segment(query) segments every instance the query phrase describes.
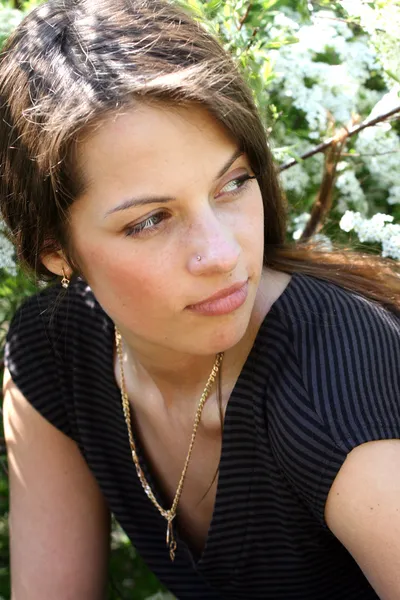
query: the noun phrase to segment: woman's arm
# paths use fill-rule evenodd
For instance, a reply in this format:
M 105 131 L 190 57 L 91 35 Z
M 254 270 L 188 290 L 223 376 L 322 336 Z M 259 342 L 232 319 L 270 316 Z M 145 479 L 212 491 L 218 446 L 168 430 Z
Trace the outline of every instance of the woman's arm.
M 350 452 L 339 472 L 329 493 L 325 510 L 326 522 L 332 531 L 353 556 L 376 591 L 381 600 L 399 600 L 400 596 L 400 439 L 368 442 L 357 447 Z
M 105 501 L 95 480 L 74 441 L 69 438 L 44 419 L 29 403 L 16 386 L 6 370 L 4 378 L 4 425 L 8 454 L 10 485 L 10 533 L 12 600 L 104 600 L 106 592 L 110 527 L 110 517 Z

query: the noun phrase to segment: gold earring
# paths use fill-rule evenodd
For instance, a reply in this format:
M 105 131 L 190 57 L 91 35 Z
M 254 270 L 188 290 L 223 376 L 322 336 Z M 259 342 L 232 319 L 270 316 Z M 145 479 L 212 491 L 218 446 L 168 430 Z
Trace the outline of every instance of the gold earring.
M 70 284 L 70 279 L 66 276 L 64 268 L 62 268 L 63 277 L 61 281 L 61 284 L 63 288 L 68 289 L 68 288 Z

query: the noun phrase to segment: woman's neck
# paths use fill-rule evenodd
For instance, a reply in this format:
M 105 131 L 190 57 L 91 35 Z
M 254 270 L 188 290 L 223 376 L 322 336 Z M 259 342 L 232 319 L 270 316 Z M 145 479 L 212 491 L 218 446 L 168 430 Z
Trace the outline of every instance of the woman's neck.
M 150 345 L 137 339 L 133 339 L 122 331 L 125 376 L 128 390 L 149 390 L 158 391 L 168 404 L 178 397 L 187 398 L 196 398 L 203 390 L 213 367 L 217 354 L 205 355 L 196 355 L 174 351 L 167 347 Z M 239 375 L 254 342 L 261 324 L 272 305 L 283 292 L 290 280 L 290 276 L 271 270 L 265 270 L 262 276 L 249 322 L 244 335 L 235 346 L 225 351 L 222 370 L 223 375 L 222 379 L 224 388 L 232 388 Z

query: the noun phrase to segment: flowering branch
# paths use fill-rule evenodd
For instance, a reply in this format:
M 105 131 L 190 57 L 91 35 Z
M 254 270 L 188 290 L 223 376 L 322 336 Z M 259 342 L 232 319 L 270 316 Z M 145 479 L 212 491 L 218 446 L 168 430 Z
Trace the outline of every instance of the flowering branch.
M 393 109 L 377 117 L 365 120 L 361 123 L 345 130 L 346 132 L 346 138 L 352 137 L 364 129 L 375 125 L 386 120 L 395 115 L 399 118 L 400 116 L 400 106 L 398 106 Z M 290 168 L 299 162 L 316 154 L 324 151 L 333 144 L 337 143 L 337 141 L 343 137 L 343 133 L 332 137 L 323 142 L 311 150 L 306 152 L 297 159 L 292 159 L 286 163 L 282 164 L 279 168 L 280 173 L 281 172 Z
M 317 233 L 322 226 L 323 221 L 330 210 L 332 205 L 332 194 L 337 171 L 337 166 L 341 156 L 343 148 L 347 139 L 347 134 L 343 133 L 341 137 L 337 136 L 325 153 L 325 159 L 324 172 L 321 185 L 318 194 L 317 198 L 312 208 L 311 214 L 309 219 L 300 238 L 301 242 L 307 240 Z

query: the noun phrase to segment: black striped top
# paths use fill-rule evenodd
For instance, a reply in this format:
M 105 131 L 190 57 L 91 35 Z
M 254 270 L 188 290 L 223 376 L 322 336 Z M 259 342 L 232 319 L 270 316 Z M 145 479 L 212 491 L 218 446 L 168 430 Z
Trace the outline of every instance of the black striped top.
M 119 392 L 113 371 L 113 325 L 83 281 L 76 281 L 64 295 L 57 286 L 34 296 L 17 312 L 8 335 L 6 361 L 16 384 L 41 414 L 77 442 L 114 515 L 151 569 L 180 600 L 370 600 L 378 598 L 352 557 L 327 528 L 324 518 L 324 507 L 329 489 L 349 450 L 365 441 L 400 437 L 400 318 L 374 303 L 334 285 L 303 275 L 295 275 L 265 318 L 227 406 L 216 501 L 205 549 L 201 556 L 195 556 L 179 534 L 176 561 L 172 564 L 165 546 L 165 522 L 143 492 L 132 462 Z M 139 456 L 147 478 L 162 505 L 163 496 L 139 448 Z

